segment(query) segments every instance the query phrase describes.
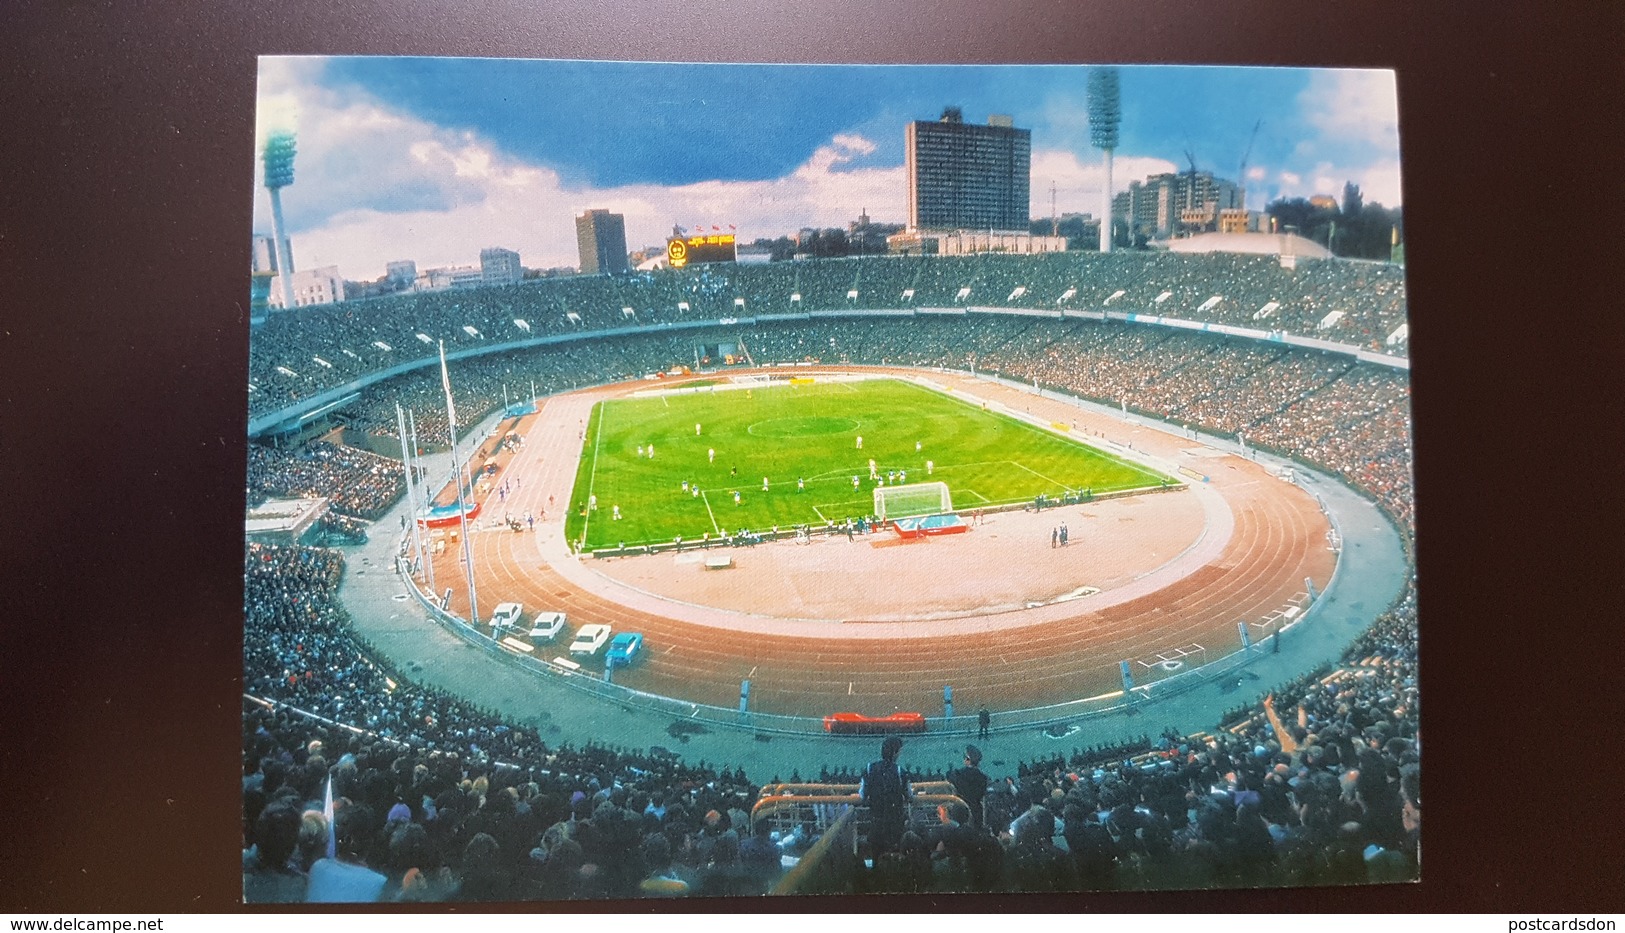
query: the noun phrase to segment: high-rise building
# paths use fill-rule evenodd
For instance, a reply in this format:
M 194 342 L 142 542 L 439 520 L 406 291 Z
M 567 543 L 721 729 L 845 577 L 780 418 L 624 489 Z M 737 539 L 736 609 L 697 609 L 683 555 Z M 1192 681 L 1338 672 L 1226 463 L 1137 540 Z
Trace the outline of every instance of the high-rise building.
M 601 209 L 592 209 L 577 217 L 576 224 L 581 274 L 592 274 L 625 272 L 629 269 L 624 216 Z
M 1013 127 L 1010 116 L 992 115 L 987 125 L 966 124 L 958 107 L 948 107 L 937 121 L 915 121 L 906 127 L 906 162 L 908 185 L 908 230 L 1028 231 L 1030 222 L 1031 131 Z
M 483 248 L 480 254 L 480 264 L 482 284 L 489 285 L 513 284 L 519 282 L 524 275 L 518 252 L 499 247 Z
M 1193 173 L 1164 173 L 1148 177 L 1144 182 L 1131 182 L 1127 190 L 1117 193 L 1113 203 L 1113 216 L 1126 222 L 1131 234 L 1152 238 L 1165 238 L 1178 235 L 1212 231 L 1219 228 L 1222 212 L 1242 207 L 1241 190 L 1234 182 L 1214 176 L 1210 171 Z

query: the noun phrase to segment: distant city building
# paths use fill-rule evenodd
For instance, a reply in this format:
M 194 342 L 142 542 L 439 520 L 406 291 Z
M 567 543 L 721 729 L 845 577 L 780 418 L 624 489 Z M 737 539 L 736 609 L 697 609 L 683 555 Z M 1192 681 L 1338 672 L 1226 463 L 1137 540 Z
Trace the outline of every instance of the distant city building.
M 629 269 L 624 216 L 600 209 L 594 209 L 576 217 L 576 226 L 581 274 L 592 274 L 625 272 Z
M 848 229 L 849 252 L 855 255 L 885 253 L 888 247 L 887 241 L 888 237 L 905 229 L 903 224 L 892 224 L 874 223 L 864 209 L 856 221 L 849 222 Z
M 398 289 L 402 289 L 410 287 L 418 277 L 415 261 L 411 260 L 399 260 L 386 263 L 386 280 Z
M 1338 200 L 1330 195 L 1318 194 L 1309 198 L 1309 202 L 1311 207 L 1319 209 L 1330 210 L 1335 212 L 1340 210 L 1340 206 Z
M 484 274 L 481 268 L 476 266 L 430 268 L 420 273 L 415 284 L 415 290 L 420 292 L 456 289 L 478 288 L 484 284 Z
M 480 265 L 482 276 L 482 283 L 488 285 L 500 285 L 517 283 L 523 278 L 523 270 L 518 252 L 498 247 L 483 248 L 480 254 Z
M 295 298 L 290 304 L 283 295 L 282 278 L 273 280 L 270 296 L 270 306 L 277 308 L 310 307 L 337 303 L 345 300 L 344 282 L 336 265 L 292 272 L 289 278 Z
M 252 272 L 257 273 L 269 273 L 274 274 L 279 271 L 277 260 L 276 251 L 272 237 L 258 234 L 253 236 L 252 261 Z M 284 250 L 291 260 L 292 256 L 290 243 L 284 238 Z
M 1027 232 L 1030 222 L 1031 130 L 1015 128 L 1009 116 L 992 115 L 987 125 L 964 124 L 961 110 L 949 106 L 937 121 L 916 121 L 907 125 L 905 141 L 908 194 L 908 231 L 942 231 L 965 230 Z
M 1242 208 L 1242 190 L 1234 183 L 1205 171 L 1194 173 L 1163 173 L 1130 183 L 1127 190 L 1118 193 L 1113 202 L 1113 215 L 1127 223 L 1131 236 L 1156 239 L 1218 230 L 1222 211 Z
M 897 255 L 965 255 L 988 253 L 1030 254 L 1067 251 L 1067 239 L 1063 236 L 1045 236 L 1026 233 L 961 231 L 949 232 L 909 231 L 905 230 L 887 238 L 888 251 Z

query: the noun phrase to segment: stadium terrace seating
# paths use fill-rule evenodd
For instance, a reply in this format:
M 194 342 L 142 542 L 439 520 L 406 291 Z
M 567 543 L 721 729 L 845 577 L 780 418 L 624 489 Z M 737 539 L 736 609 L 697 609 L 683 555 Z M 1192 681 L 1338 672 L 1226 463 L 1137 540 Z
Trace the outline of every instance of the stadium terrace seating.
M 535 730 L 389 673 L 352 630 L 335 594 L 343 556 L 325 549 L 248 545 L 247 549 L 243 769 L 245 897 L 251 902 L 318 898 L 327 877 L 323 797 L 331 780 L 339 861 L 373 881 L 379 901 L 459 901 L 763 894 L 774 888 L 786 859 L 807 854 L 823 827 L 813 821 L 779 834 L 747 815 L 763 785 L 739 769 L 687 763 L 664 749 L 634 750 L 595 744 L 550 746 Z M 1419 858 L 1420 772 L 1414 590 L 1351 644 L 1339 667 L 1279 686 L 1262 704 L 1235 710 L 1212 735 L 1172 733 L 1109 748 L 1077 749 L 996 774 L 982 805 L 983 825 L 946 826 L 924 808 L 914 809 L 901 853 L 872 863 L 838 862 L 806 893 L 1127 890 L 1229 886 L 1317 885 L 1414 879 Z M 861 763 L 848 761 L 821 770 L 818 782 L 854 782 Z M 950 780 L 944 764 L 908 773 L 917 782 Z
M 677 271 L 555 278 L 479 289 L 412 294 L 275 313 L 254 334 L 250 350 L 250 414 L 270 412 L 391 367 L 430 359 L 442 340 L 449 353 L 628 327 L 648 328 L 766 314 L 974 306 L 997 308 L 1134 312 L 1291 333 L 1373 350 L 1403 353 L 1405 346 L 1385 347 L 1385 339 L 1407 320 L 1403 270 L 1386 264 L 1309 260 L 1288 271 L 1270 257 L 1147 253 L 1062 253 L 1035 256 L 877 257 L 754 265 L 708 265 Z M 1332 312 L 1342 312 L 1334 328 L 1320 327 Z
M 804 362 L 968 368 L 1030 382 L 1229 436 L 1242 435 L 1249 444 L 1294 456 L 1338 474 L 1375 497 L 1409 536 L 1412 532 L 1409 385 L 1404 373 L 1355 361 L 1352 357 L 1195 332 L 1082 321 L 979 315 L 766 322 L 707 331 L 707 340 L 743 341 L 758 364 Z M 507 389 L 510 399 L 535 389 L 544 395 L 602 381 L 638 378 L 694 359 L 693 336 L 642 333 L 611 339 L 526 349 L 451 364 L 460 420 L 471 424 L 497 410 Z M 378 437 L 374 450 L 397 450 L 395 403 L 413 410 L 421 441 L 434 446 L 448 442 L 439 373 L 421 370 L 366 389 L 338 415 L 352 428 Z M 251 489 L 269 491 L 291 488 L 261 477 L 274 455 L 257 449 L 251 457 Z M 307 469 L 331 455 L 278 460 Z M 320 494 L 341 484 L 308 484 L 302 494 Z

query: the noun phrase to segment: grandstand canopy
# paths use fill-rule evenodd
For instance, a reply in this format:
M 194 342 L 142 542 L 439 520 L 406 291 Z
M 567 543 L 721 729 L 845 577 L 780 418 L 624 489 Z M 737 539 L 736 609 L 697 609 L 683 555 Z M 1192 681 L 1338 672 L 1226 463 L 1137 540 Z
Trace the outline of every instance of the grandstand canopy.
M 1164 248 L 1173 253 L 1212 253 L 1216 252 L 1279 256 L 1292 255 L 1301 258 L 1321 259 L 1332 258 L 1332 253 L 1321 245 L 1295 234 L 1249 233 L 1205 233 L 1186 238 L 1151 243 L 1154 248 Z

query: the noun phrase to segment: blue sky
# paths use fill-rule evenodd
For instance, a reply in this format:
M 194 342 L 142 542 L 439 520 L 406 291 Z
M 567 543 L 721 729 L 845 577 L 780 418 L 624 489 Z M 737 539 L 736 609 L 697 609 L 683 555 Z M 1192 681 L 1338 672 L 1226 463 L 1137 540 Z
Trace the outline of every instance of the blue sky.
M 411 58 L 267 58 L 260 61 L 259 125 L 290 125 L 300 134 L 295 183 L 282 197 L 300 266 L 337 264 L 348 279 L 374 279 L 390 259 L 415 259 L 421 267 L 475 262 L 482 246 L 518 248 L 527 267 L 573 266 L 576 260 L 572 217 L 591 207 L 625 213 L 630 248 L 657 244 L 674 224 L 735 224 L 743 238 L 774 237 L 807 226 L 843 225 L 865 208 L 876 221 L 905 221 L 903 127 L 956 104 L 973 123 L 1002 112 L 1033 132 L 1032 213 L 1047 217 L 1053 183 L 1059 210 L 1098 213 L 1103 171 L 1088 138 L 1085 66 L 762 66 Z M 1184 168 L 1187 148 L 1200 167 L 1234 179 L 1254 131 L 1247 182 L 1250 208 L 1282 195 L 1339 194 L 1346 179 L 1362 185 L 1368 201 L 1399 204 L 1399 162 L 1393 77 L 1388 72 L 1126 66 L 1121 71 L 1123 123 L 1113 176 L 1115 190 L 1150 173 Z M 269 230 L 268 197 L 256 186 L 256 231 Z

